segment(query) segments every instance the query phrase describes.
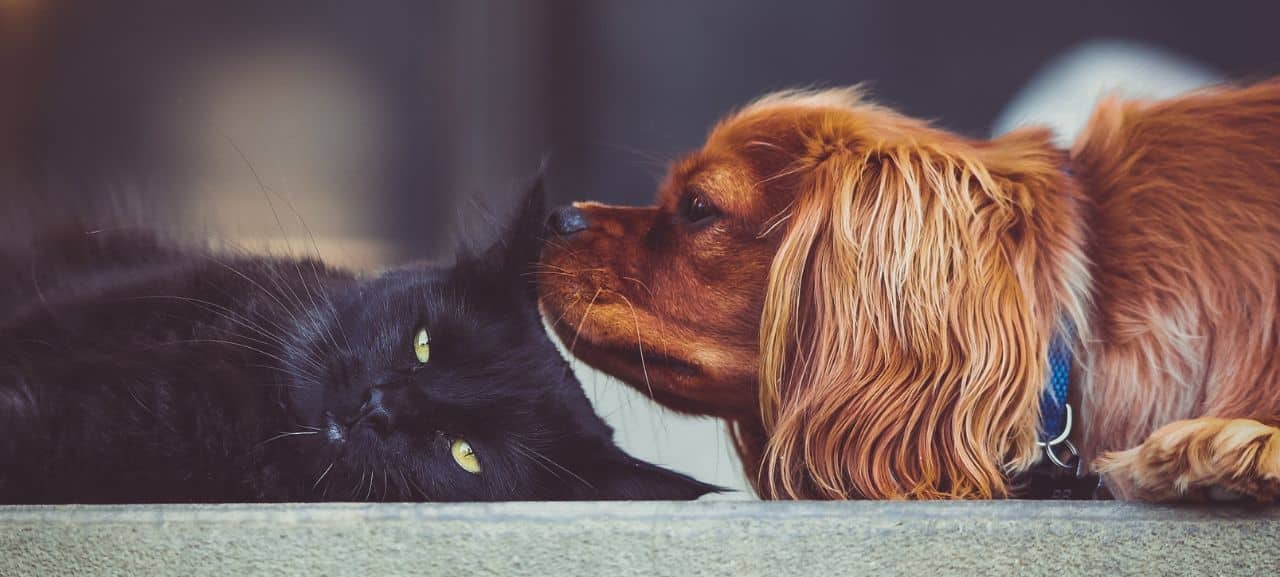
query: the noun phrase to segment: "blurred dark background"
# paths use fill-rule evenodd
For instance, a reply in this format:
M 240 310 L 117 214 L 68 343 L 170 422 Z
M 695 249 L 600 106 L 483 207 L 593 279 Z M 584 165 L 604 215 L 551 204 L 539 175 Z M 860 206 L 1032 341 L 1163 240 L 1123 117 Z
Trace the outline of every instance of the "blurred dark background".
M 1134 40 L 1170 50 L 1234 79 L 1253 79 L 1280 72 L 1280 3 L 1259 1 L 900 2 L 459 0 L 451 2 L 368 1 L 0 0 L 0 179 L 11 206 L 23 196 L 52 195 L 86 203 L 104 194 L 133 194 L 203 225 L 250 237 L 274 235 L 253 171 L 271 192 L 288 198 L 320 236 L 372 247 L 357 254 L 381 261 L 439 253 L 478 204 L 501 207 L 547 155 L 552 198 L 645 204 L 666 160 L 697 145 L 715 118 L 763 93 L 786 87 L 869 83 L 877 100 L 967 134 L 985 135 L 999 110 L 1048 58 L 1082 42 L 1101 38 Z

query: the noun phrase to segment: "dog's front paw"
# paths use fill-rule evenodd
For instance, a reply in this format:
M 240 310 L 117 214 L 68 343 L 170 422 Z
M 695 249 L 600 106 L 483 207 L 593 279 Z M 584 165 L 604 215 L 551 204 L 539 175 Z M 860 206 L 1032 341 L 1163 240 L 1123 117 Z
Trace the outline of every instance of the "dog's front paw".
M 1270 503 L 1280 492 L 1280 429 L 1248 419 L 1199 418 L 1170 423 L 1152 433 L 1144 443 L 1131 449 L 1106 454 L 1094 462 L 1094 469 L 1104 476 L 1113 493 L 1126 499 L 1158 502 L 1219 500 L 1224 495 L 1239 495 Z

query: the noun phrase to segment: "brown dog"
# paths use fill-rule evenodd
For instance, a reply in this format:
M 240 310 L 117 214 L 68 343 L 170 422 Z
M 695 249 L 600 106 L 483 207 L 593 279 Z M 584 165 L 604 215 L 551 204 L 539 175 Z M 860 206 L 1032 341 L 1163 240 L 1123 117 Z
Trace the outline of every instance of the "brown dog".
M 1047 130 L 1028 128 L 988 142 L 965 139 L 863 101 L 855 90 L 781 93 L 765 97 L 718 123 L 701 149 L 675 164 L 651 208 L 624 208 L 582 202 L 553 214 L 540 287 L 543 309 L 572 353 L 677 410 L 729 419 L 748 475 L 767 498 L 990 498 L 1009 494 L 1009 478 L 1044 458 L 1036 441 L 1050 342 L 1068 336 L 1076 362 L 1069 403 L 1077 408 L 1070 440 L 1123 497 L 1155 500 L 1198 498 L 1217 487 L 1267 500 L 1280 492 L 1280 205 L 1280 82 L 1241 89 L 1221 89 L 1156 103 L 1108 101 L 1099 106 L 1085 133 L 1070 153 L 1052 147 Z

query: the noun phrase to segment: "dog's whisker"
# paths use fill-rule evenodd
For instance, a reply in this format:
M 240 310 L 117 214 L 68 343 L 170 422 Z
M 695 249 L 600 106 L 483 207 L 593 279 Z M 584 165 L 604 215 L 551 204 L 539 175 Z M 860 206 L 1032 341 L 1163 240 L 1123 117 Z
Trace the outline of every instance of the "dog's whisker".
M 640 280 L 634 277 L 627 276 L 623 276 L 619 278 L 634 283 L 644 290 L 648 293 L 650 298 L 654 298 L 654 294 L 651 288 L 646 284 Z
M 547 245 L 557 249 L 565 251 L 572 258 L 576 260 L 580 257 L 576 251 L 562 240 L 553 237 L 545 240 Z
M 566 273 L 570 273 L 574 272 L 569 269 L 547 263 L 536 263 L 534 266 L 535 269 L 544 269 L 553 270 Z
M 532 271 L 527 273 L 523 273 L 521 276 L 531 277 L 546 276 L 563 276 L 572 278 L 576 278 L 576 275 L 570 273 L 555 271 L 551 271 Z
M 648 373 L 643 344 L 641 336 L 639 319 L 638 314 L 632 302 L 625 296 L 619 293 L 614 293 L 618 296 L 629 306 L 633 316 L 633 322 L 636 333 L 636 339 L 643 376 L 651 401 L 656 399 Z
M 588 304 L 577 327 L 574 338 L 572 340 L 569 347 L 569 351 L 571 355 L 575 353 L 576 345 L 583 329 L 589 317 L 590 313 L 598 298 L 604 289 L 599 287 Z
M 549 324 L 553 329 L 558 326 L 572 308 L 574 306 L 583 301 L 579 296 L 578 298 L 576 298 L 566 306 L 564 311 L 553 321 Z
M 619 144 L 603 142 L 603 146 L 614 148 L 621 151 L 629 153 L 646 162 L 650 168 L 664 169 L 670 162 L 670 160 L 659 155 L 631 147 Z

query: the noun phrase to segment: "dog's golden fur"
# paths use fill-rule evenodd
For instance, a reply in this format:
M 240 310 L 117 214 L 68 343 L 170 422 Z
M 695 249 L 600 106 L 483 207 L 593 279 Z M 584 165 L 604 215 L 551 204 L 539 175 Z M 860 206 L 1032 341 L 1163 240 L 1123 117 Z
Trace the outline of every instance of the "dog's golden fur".
M 654 207 L 627 209 L 582 203 L 589 229 L 547 245 L 542 306 L 576 354 L 676 409 L 730 419 L 749 476 L 762 496 L 773 498 L 988 498 L 1009 495 L 1011 478 L 1041 458 L 1035 442 L 1049 341 L 1057 334 L 1071 334 L 1078 364 L 1071 403 L 1078 408 L 1074 441 L 1122 496 L 1154 500 L 1196 498 L 1217 487 L 1269 500 L 1280 488 L 1280 189 L 1280 82 L 1212 90 L 1162 102 L 1104 101 L 1072 151 L 1054 149 L 1044 129 L 1025 129 L 987 142 L 965 139 L 867 102 L 854 90 L 778 93 L 757 101 L 716 125 L 701 150 L 674 165 Z M 693 224 L 681 219 L 691 194 L 717 207 L 717 216 Z

